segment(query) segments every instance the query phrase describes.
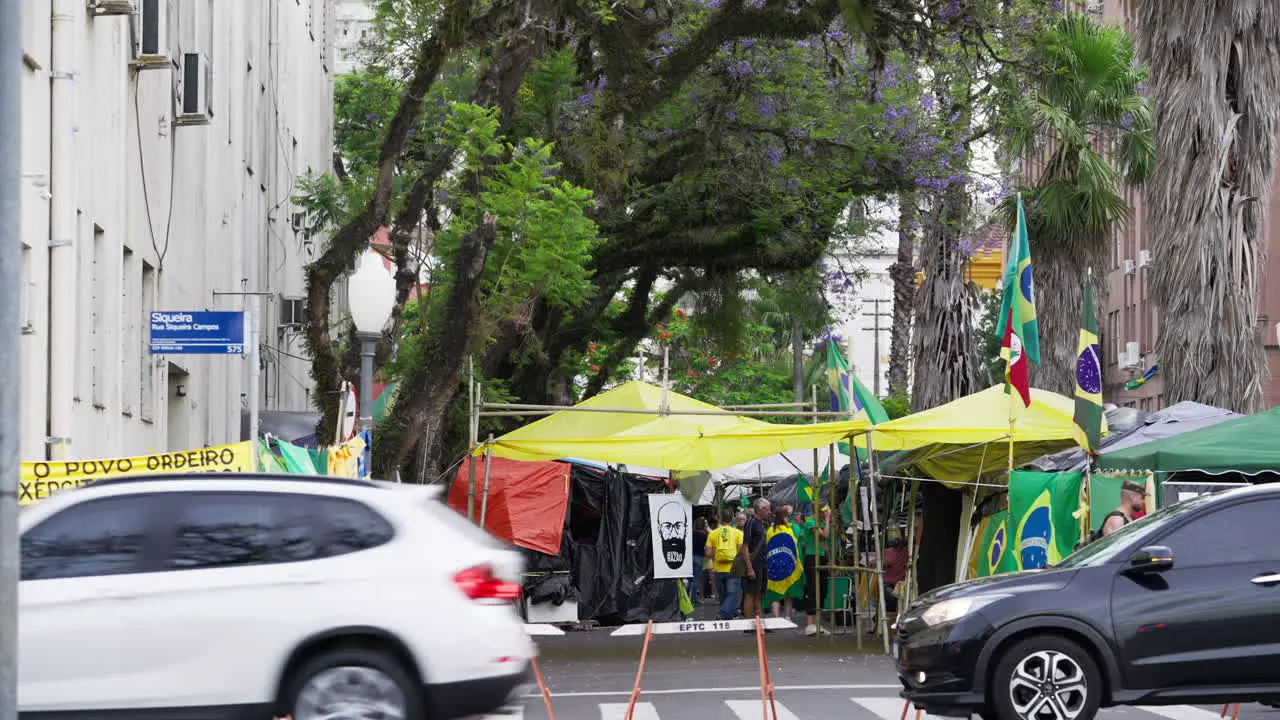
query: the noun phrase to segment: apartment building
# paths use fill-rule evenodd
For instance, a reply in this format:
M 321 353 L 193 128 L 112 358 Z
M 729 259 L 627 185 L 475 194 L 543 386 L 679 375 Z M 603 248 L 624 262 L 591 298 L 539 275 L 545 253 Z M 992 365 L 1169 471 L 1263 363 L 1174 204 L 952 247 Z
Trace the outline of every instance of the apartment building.
M 1109 302 L 1100 327 L 1104 349 L 1104 397 L 1107 402 L 1148 411 L 1159 409 L 1165 405 L 1161 374 L 1157 371 L 1144 385 L 1126 390 L 1126 383 L 1141 377 L 1159 362 L 1158 343 L 1159 318 L 1155 305 L 1150 301 L 1148 276 L 1152 243 L 1147 227 L 1147 209 L 1142 191 L 1128 187 L 1123 195 L 1133 209 L 1132 220 L 1113 235 L 1111 266 L 1106 276 L 1110 292 Z M 1276 184 L 1270 199 L 1265 233 L 1269 250 L 1261 275 L 1258 324 L 1267 355 L 1271 376 L 1264 384 L 1264 404 L 1269 407 L 1280 403 L 1280 286 L 1273 280 L 1280 279 L 1280 184 Z M 1104 0 L 1101 4 L 1102 21 L 1123 26 L 1131 32 L 1136 30 L 1136 4 L 1142 0 Z
M 23 337 L 22 457 L 26 460 L 124 456 L 237 442 L 253 369 L 247 355 L 152 355 L 149 318 L 151 311 L 248 310 L 260 331 L 260 408 L 306 411 L 312 391 L 300 328 L 304 268 L 320 244 L 291 202 L 298 175 L 327 169 L 332 154 L 333 0 L 24 0 L 23 173 Z
M 359 54 L 362 44 L 374 31 L 374 23 L 375 13 L 368 0 L 337 0 L 336 9 L 335 38 L 336 73 L 340 75 L 354 71 L 360 67 Z

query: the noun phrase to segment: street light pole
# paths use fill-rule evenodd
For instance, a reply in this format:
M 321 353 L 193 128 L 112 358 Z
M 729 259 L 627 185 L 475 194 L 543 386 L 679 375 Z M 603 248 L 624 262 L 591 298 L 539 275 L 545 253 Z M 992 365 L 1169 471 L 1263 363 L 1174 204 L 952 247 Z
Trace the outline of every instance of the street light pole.
M 396 282 L 380 254 L 371 249 L 365 251 L 358 268 L 348 279 L 348 305 L 360 347 L 361 361 L 361 373 L 359 389 L 359 430 L 370 431 L 369 444 L 365 451 L 368 458 L 372 458 L 371 446 L 372 442 L 373 410 L 372 388 L 374 372 L 374 358 L 377 344 L 396 304 Z
M 356 336 L 360 344 L 361 368 L 358 406 L 360 415 L 358 425 L 358 431 L 371 431 L 373 426 L 372 407 L 373 403 L 372 390 L 374 375 L 374 361 L 377 343 L 381 337 L 379 333 L 357 332 Z
M 19 554 L 18 518 L 20 398 L 21 393 L 19 315 L 22 288 L 20 230 L 21 134 L 20 127 L 22 44 L 21 0 L 0 0 L 0 720 L 17 720 L 17 657 Z

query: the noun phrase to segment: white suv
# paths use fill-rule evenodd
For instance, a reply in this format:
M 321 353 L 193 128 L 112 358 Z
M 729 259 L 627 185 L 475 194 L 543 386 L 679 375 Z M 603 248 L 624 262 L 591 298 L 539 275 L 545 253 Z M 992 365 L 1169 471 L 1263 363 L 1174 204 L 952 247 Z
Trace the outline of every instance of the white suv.
M 19 625 L 19 705 L 22 718 L 245 718 L 438 720 L 490 713 L 507 705 L 522 688 L 534 648 L 514 608 L 521 565 L 520 557 L 440 503 L 434 488 L 341 479 L 219 473 L 110 480 L 63 493 L 23 510 L 20 517 L 22 570 Z

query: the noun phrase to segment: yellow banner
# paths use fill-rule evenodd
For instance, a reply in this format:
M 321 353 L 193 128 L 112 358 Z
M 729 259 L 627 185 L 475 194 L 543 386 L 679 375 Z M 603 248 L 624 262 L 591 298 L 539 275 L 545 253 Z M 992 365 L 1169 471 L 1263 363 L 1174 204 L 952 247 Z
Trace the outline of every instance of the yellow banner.
M 111 477 L 168 473 L 221 472 L 251 472 L 255 470 L 251 445 L 248 441 L 234 444 L 187 451 L 134 457 L 60 462 L 25 462 L 21 464 L 19 500 L 21 505 L 28 505 L 47 498 L 61 490 L 89 485 L 98 480 Z

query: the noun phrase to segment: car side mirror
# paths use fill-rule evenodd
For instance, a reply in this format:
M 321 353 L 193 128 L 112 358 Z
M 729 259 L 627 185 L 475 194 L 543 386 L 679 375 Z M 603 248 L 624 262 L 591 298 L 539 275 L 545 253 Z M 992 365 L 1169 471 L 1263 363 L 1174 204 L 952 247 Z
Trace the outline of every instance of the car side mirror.
M 1133 572 L 1160 572 L 1174 568 L 1174 556 L 1172 551 L 1168 546 L 1145 546 L 1134 552 L 1129 558 L 1128 571 Z

